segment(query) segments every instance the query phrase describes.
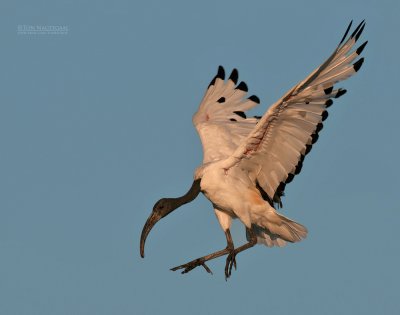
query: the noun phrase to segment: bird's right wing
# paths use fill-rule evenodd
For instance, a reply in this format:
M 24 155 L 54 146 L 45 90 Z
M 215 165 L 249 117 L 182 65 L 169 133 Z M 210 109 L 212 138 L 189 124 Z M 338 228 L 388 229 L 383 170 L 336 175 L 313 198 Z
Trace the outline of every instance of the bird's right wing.
M 318 133 L 322 128 L 322 123 L 327 117 L 327 108 L 333 103 L 332 98 L 338 98 L 347 91 L 343 89 L 334 89 L 334 84 L 346 79 L 358 71 L 365 58 L 361 58 L 354 62 L 360 55 L 367 42 L 363 44 L 354 51 L 352 49 L 362 32 L 365 25 L 364 20 L 346 41 L 345 40 L 350 29 L 351 22 L 338 46 L 330 57 L 304 80 L 299 83 L 272 106 L 262 118 L 254 129 L 229 158 L 227 158 L 221 166 L 227 171 L 233 167 L 238 167 L 248 172 L 250 178 L 261 188 L 261 192 L 268 195 L 269 199 L 279 202 L 281 194 L 286 184 L 292 180 L 293 176 L 299 173 L 304 157 L 311 149 L 312 144 L 318 139 Z
M 258 121 L 261 117 L 256 116 L 249 118 L 246 115 L 246 111 L 258 105 L 260 101 L 256 95 L 245 98 L 248 91 L 247 85 L 243 82 L 238 83 L 238 71 L 234 69 L 226 82 L 225 80 L 225 72 L 222 66 L 219 66 L 217 75 L 211 81 L 201 102 L 198 110 L 193 117 L 193 122 L 199 134 L 203 147 L 204 158 L 202 163 L 206 163 L 227 158 L 236 150 L 239 145 L 249 134 L 254 128 Z

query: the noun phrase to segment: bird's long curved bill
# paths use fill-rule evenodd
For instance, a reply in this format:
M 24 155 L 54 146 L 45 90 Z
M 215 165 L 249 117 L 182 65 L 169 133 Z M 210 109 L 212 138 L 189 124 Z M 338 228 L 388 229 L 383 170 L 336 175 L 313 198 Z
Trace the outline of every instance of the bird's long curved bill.
M 144 252 L 145 242 L 147 237 L 151 230 L 154 226 L 161 218 L 161 216 L 154 212 L 149 216 L 144 226 L 141 234 L 140 245 L 140 254 L 143 259 L 144 257 Z

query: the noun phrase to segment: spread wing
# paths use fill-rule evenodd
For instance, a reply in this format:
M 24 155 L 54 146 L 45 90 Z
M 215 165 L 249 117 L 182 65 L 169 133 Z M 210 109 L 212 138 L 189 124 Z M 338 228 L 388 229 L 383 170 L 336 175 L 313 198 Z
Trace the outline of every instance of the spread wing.
M 197 111 L 193 117 L 193 122 L 199 134 L 203 147 L 204 156 L 203 163 L 206 163 L 227 158 L 236 150 L 239 145 L 249 134 L 254 128 L 260 117 L 247 118 L 245 112 L 250 109 L 258 105 L 260 101 L 256 95 L 245 98 L 248 91 L 247 85 L 243 82 L 238 83 L 238 71 L 234 68 L 227 81 L 225 81 L 225 72 L 222 66 L 219 66 L 217 75 L 213 79 L 209 85 Z
M 318 132 L 323 128 L 323 122 L 328 116 L 327 108 L 332 105 L 334 99 L 344 94 L 346 90 L 333 86 L 338 82 L 346 79 L 358 71 L 365 58 L 358 58 L 367 43 L 366 42 L 356 49 L 352 49 L 362 33 L 365 25 L 364 20 L 347 39 L 352 22 L 348 27 L 343 38 L 331 56 L 305 79 L 299 83 L 274 104 L 270 108 L 258 123 L 254 129 L 224 163 L 223 167 L 227 169 L 238 166 L 248 171 L 249 176 L 261 190 L 264 198 L 280 203 L 280 197 L 283 193 L 286 184 L 292 181 L 293 177 L 300 172 L 305 155 L 310 152 L 312 145 L 318 140 Z

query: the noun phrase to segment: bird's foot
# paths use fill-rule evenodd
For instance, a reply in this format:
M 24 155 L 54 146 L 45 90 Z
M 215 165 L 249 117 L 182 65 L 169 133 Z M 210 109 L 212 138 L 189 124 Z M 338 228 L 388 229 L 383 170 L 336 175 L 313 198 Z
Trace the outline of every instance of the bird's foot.
M 227 280 L 231 275 L 232 268 L 234 265 L 235 270 L 237 269 L 236 260 L 236 254 L 235 250 L 232 250 L 229 254 L 226 259 L 225 272 L 225 280 Z
M 205 259 L 203 258 L 199 258 L 187 263 L 170 269 L 172 271 L 176 271 L 180 269 L 183 269 L 182 274 L 190 272 L 190 271 L 199 266 L 202 266 L 208 273 L 213 274 L 211 270 L 205 263 Z

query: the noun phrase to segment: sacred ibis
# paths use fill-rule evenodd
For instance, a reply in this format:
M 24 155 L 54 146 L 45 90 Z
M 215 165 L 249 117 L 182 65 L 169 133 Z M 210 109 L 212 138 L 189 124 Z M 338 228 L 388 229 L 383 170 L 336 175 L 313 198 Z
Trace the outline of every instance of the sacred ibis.
M 336 83 L 348 78 L 358 71 L 363 63 L 364 58 L 359 58 L 368 41 L 353 49 L 365 26 L 363 20 L 348 38 L 351 22 L 339 44 L 330 57 L 302 81 L 295 85 L 262 116 L 247 117 L 245 112 L 259 104 L 259 97 L 252 95 L 246 98 L 248 87 L 243 81 L 238 84 L 238 71 L 234 69 L 226 81 L 223 66 L 218 67 L 218 72 L 209 85 L 197 112 L 193 115 L 193 121 L 201 140 L 204 153 L 203 164 L 195 170 L 193 184 L 187 193 L 180 198 L 161 198 L 154 206 L 151 214 L 143 227 L 140 243 L 140 253 L 143 258 L 146 239 L 150 231 L 158 221 L 182 205 L 193 201 L 201 191 L 211 202 L 217 218 L 226 236 L 227 246 L 223 249 L 171 269 L 186 273 L 198 266 L 204 267 L 207 272 L 212 273 L 205 262 L 227 254 L 224 277 L 228 278 L 231 274 L 232 266 L 236 266 L 236 255 L 258 243 L 271 247 L 276 246 L 282 247 L 288 242 L 297 242 L 308 236 L 306 227 L 278 213 L 275 208 L 282 207 L 281 199 L 286 185 L 300 172 L 305 157 L 317 140 L 324 121 L 328 116 L 328 108 L 333 104 L 333 100 L 346 93 L 345 89 L 335 87 Z M 248 243 L 235 248 L 230 233 L 231 220 L 237 218 L 245 225 Z

